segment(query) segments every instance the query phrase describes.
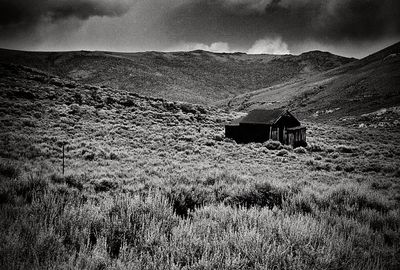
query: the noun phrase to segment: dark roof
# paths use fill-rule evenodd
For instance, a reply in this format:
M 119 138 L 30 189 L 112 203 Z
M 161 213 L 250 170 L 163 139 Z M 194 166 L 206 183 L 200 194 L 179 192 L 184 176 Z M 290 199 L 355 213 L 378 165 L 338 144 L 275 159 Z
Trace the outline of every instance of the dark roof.
M 225 125 L 233 126 L 237 126 L 239 125 L 241 121 L 244 117 L 240 117 L 240 118 L 235 119 Z
M 255 109 L 248 113 L 245 117 L 240 120 L 240 123 L 262 124 L 274 124 L 280 117 L 282 115 L 286 113 L 286 111 L 284 110 L 277 109 L 273 110 L 259 109 Z

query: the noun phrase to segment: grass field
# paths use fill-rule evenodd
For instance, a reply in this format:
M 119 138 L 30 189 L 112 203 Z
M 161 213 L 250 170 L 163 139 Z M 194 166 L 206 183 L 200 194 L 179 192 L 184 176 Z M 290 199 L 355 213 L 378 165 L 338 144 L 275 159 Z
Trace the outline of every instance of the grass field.
M 308 147 L 293 149 L 275 142 L 241 145 L 223 137 L 223 123 L 240 115 L 184 103 L 168 102 L 161 99 L 147 98 L 123 91 L 73 83 L 27 68 L 2 64 L 0 80 L 0 269 L 7 269 L 237 269 L 397 269 L 400 265 L 400 169 L 399 128 L 395 125 L 372 125 L 368 128 L 337 126 L 307 122 Z M 65 174 L 62 175 L 62 145 L 65 141 Z

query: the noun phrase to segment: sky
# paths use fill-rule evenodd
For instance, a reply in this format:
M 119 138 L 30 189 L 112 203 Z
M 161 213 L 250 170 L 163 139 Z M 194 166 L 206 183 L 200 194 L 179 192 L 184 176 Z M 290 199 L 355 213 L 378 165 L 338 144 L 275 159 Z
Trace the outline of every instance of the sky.
M 313 50 L 329 51 L 340 55 L 361 58 L 392 44 L 400 40 L 400 0 L 394 0 L 29 0 L 0 0 L 0 47 L 13 49 L 43 51 L 88 50 L 100 50 L 129 52 L 142 51 L 184 51 L 201 49 L 216 52 L 242 52 L 254 54 L 297 54 Z

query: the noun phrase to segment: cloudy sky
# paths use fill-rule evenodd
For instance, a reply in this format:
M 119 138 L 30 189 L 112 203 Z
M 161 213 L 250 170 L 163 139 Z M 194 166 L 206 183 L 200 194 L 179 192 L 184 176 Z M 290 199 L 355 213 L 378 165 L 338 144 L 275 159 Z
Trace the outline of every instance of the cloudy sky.
M 27 50 L 100 50 L 123 51 L 146 51 L 150 50 L 167 51 L 190 50 L 200 49 L 221 52 L 273 53 L 278 54 L 292 53 L 296 54 L 311 50 L 323 50 L 346 56 L 362 57 L 400 40 L 400 0 L 394 0 L 29 0 L 0 0 L 0 47 Z

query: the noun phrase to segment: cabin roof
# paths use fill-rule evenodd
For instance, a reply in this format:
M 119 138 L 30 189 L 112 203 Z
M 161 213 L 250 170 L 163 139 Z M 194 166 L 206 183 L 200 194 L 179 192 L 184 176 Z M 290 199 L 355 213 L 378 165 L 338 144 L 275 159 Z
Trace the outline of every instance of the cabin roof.
M 250 111 L 246 116 L 241 119 L 240 118 L 240 123 L 257 124 L 274 124 L 281 116 L 287 112 L 286 110 L 277 109 L 273 110 L 260 109 L 257 109 Z
M 241 122 L 244 117 L 245 116 L 235 119 L 225 125 L 234 126 L 238 126 Z
M 294 118 L 298 123 L 298 121 L 288 110 L 278 109 L 271 110 L 263 109 L 257 109 L 250 111 L 246 116 L 239 118 L 235 119 L 232 121 L 226 124 L 226 125 L 231 126 L 238 126 L 241 124 L 254 124 L 273 125 L 283 116 L 286 114 L 290 117 Z M 299 125 L 300 127 L 300 122 Z

